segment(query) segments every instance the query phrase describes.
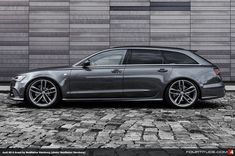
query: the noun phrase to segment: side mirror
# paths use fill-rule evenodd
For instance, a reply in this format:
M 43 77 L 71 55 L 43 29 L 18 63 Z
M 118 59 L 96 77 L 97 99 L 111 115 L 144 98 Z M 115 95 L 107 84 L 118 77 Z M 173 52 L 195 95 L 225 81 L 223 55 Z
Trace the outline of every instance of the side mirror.
M 83 67 L 86 67 L 91 65 L 91 64 L 90 60 L 87 60 L 83 63 Z

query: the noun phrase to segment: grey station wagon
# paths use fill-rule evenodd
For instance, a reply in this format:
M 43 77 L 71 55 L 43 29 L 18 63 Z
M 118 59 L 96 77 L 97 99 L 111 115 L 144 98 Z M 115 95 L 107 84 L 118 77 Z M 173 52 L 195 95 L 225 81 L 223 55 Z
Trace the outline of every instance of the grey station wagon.
M 221 78 L 219 68 L 200 56 L 191 51 L 177 48 L 161 47 L 154 47 L 130 46 L 128 47 L 118 47 L 101 51 L 90 56 L 69 67 L 61 67 L 40 69 L 21 74 L 13 78 L 11 82 L 11 88 L 9 97 L 14 100 L 24 100 L 30 104 L 37 107 L 50 107 L 56 104 L 61 100 L 81 100 L 79 101 L 89 100 L 102 101 L 107 100 L 111 101 L 115 100 L 120 101 L 153 101 L 164 100 L 173 106 L 181 108 L 189 107 L 195 104 L 198 99 L 211 99 L 223 97 L 225 93 L 224 85 Z

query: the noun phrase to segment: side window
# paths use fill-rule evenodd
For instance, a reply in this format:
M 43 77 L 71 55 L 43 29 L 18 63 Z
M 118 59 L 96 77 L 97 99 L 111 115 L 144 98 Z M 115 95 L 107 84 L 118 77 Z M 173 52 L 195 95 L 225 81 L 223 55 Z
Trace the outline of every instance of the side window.
M 94 56 L 89 59 L 91 63 L 91 65 L 117 65 L 121 64 L 125 56 L 126 52 L 126 50 L 111 50 L 113 51 L 109 51 L 98 54 Z
M 161 64 L 163 63 L 163 59 L 160 51 L 153 50 L 139 49 L 134 49 L 130 51 L 132 52 L 131 53 L 127 61 L 127 64 Z
M 176 52 L 173 52 L 163 51 L 163 55 L 165 60 L 164 59 L 165 64 L 198 64 L 197 62 L 188 56 L 187 55 Z

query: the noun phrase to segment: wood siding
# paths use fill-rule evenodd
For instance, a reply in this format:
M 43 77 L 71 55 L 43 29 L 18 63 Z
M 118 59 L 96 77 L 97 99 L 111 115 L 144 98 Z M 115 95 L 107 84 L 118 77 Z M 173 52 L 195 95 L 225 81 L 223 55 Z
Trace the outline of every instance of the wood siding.
M 171 46 L 195 50 L 199 50 L 199 54 L 217 65 L 221 68 L 224 80 L 229 81 L 235 81 L 235 0 L 0 0 L 0 81 L 9 81 L 11 77 L 18 73 L 25 72 L 31 69 L 52 66 L 62 66 L 72 64 L 92 53 L 96 51 L 115 46 L 130 45 Z

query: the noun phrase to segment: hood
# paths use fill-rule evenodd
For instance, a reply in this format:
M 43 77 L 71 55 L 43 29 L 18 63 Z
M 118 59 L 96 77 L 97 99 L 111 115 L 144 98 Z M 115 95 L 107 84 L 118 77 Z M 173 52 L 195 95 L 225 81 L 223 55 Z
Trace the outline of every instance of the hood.
M 29 70 L 29 72 L 41 71 L 52 70 L 60 70 L 61 68 L 61 70 L 65 69 L 69 69 L 72 67 L 70 66 L 59 66 L 55 67 L 52 67 L 40 68 Z

